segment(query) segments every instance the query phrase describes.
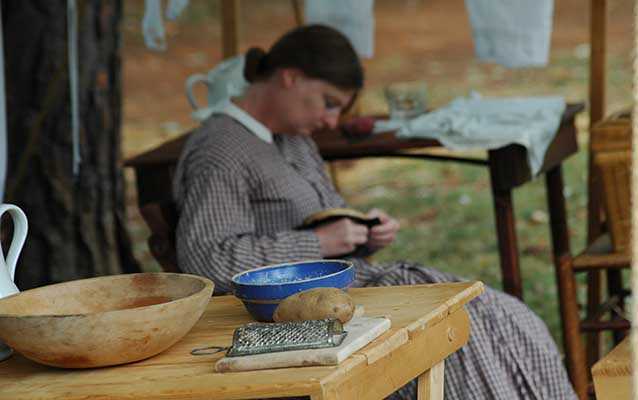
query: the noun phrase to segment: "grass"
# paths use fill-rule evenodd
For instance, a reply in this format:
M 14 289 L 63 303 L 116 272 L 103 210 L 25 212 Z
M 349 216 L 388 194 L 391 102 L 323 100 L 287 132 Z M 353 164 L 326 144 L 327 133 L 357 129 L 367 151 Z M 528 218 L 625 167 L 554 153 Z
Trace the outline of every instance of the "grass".
M 400 219 L 401 229 L 394 245 L 377 253 L 372 260 L 376 263 L 390 263 L 399 260 L 410 260 L 433 266 L 443 271 L 481 281 L 492 287 L 501 288 L 501 278 L 492 199 L 487 168 L 440 162 L 413 160 L 387 159 L 359 161 L 338 175 L 343 194 L 351 206 L 364 210 L 374 207 L 381 208 Z M 545 321 L 558 341 L 560 329 L 554 272 L 551 256 L 551 240 L 543 179 L 538 178 L 513 192 L 525 301 Z M 564 163 L 564 178 L 572 240 L 576 249 L 583 242 L 586 199 L 584 170 L 587 162 L 585 152 L 580 152 Z

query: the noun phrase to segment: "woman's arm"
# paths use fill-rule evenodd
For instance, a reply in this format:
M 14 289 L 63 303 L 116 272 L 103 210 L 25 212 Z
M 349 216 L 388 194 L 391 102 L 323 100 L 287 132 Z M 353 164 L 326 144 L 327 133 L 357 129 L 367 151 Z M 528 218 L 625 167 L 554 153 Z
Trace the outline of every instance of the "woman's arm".
M 311 230 L 288 230 L 265 235 L 257 235 L 255 231 L 255 222 L 246 181 L 238 174 L 226 170 L 210 169 L 193 177 L 186 182 L 176 235 L 178 265 L 184 272 L 207 276 L 216 283 L 215 293 L 225 293 L 231 290 L 230 280 L 233 275 L 248 269 L 264 265 L 295 260 L 322 258 L 318 236 Z

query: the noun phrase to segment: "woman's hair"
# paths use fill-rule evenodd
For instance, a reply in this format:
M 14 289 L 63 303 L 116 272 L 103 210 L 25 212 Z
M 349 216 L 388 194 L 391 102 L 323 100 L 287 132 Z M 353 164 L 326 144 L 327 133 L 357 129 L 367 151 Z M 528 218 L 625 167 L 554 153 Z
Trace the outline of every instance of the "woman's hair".
M 332 84 L 341 89 L 360 89 L 363 85 L 363 69 L 356 53 L 348 39 L 335 29 L 322 25 L 306 25 L 290 31 L 281 37 L 270 49 L 266 54 L 261 48 L 253 47 L 247 52 L 245 61 L 244 76 L 248 82 L 256 82 L 270 78 L 278 68 L 297 68 L 308 77 L 322 80 Z

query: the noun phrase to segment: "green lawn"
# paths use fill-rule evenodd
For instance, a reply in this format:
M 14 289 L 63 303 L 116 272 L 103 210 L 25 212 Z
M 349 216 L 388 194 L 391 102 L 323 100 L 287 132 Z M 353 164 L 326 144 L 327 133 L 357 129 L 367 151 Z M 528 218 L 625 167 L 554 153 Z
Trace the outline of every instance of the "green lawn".
M 501 288 L 501 280 L 492 199 L 487 168 L 431 161 L 396 159 L 380 160 L 363 160 L 343 168 L 339 176 L 342 192 L 352 207 L 363 210 L 375 207 L 381 208 L 400 219 L 401 229 L 395 244 L 375 255 L 372 261 L 380 263 L 408 260 L 420 262 L 457 275 L 480 280 L 493 287 Z M 555 280 L 551 252 L 551 241 L 543 178 L 538 178 L 513 192 L 525 299 L 528 305 L 544 319 L 557 340 L 560 332 Z M 573 249 L 581 248 L 584 238 L 586 196 L 585 187 L 586 155 L 582 150 L 564 164 L 565 191 Z

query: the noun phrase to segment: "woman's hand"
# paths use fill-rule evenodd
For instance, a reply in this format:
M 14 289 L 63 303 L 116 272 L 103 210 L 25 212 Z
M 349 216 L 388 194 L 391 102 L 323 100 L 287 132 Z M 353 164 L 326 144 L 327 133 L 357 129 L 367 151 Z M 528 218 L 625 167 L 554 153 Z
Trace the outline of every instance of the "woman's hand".
M 319 238 L 322 257 L 329 257 L 347 254 L 353 252 L 357 246 L 368 242 L 368 228 L 364 225 L 358 224 L 347 218 L 343 218 L 336 221 L 318 226 L 314 231 Z
M 382 223 L 373 227 L 369 230 L 369 237 L 367 243 L 368 250 L 374 251 L 378 250 L 392 243 L 396 238 L 400 226 L 399 221 L 387 215 L 384 211 L 377 209 L 371 209 L 368 213 L 369 216 L 378 218 Z

